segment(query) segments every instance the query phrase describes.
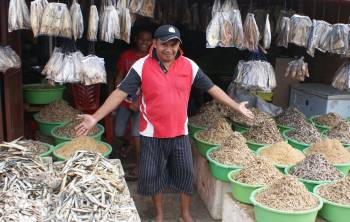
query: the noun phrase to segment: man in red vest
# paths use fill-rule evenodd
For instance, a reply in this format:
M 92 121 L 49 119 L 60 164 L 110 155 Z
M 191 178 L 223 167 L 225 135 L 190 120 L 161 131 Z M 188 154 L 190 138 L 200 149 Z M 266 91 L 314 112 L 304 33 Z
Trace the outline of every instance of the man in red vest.
M 92 115 L 83 115 L 84 121 L 76 129 L 78 135 L 86 135 L 93 126 L 105 116 L 116 108 L 128 95 L 133 95 L 140 87 L 142 92 L 140 111 L 141 111 L 140 128 L 141 155 L 140 164 L 138 191 L 141 195 L 152 196 L 156 215 L 155 220 L 159 222 L 163 221 L 162 194 L 165 188 L 169 187 L 180 193 L 181 217 L 186 222 L 192 222 L 190 211 L 191 195 L 193 191 L 193 166 L 191 148 L 187 126 L 187 107 L 192 85 L 202 91 L 207 92 L 217 101 L 241 113 L 250 118 L 254 118 L 253 113 L 246 108 L 247 102 L 238 103 L 233 100 L 222 90 L 211 81 L 198 66 L 195 62 L 182 55 L 180 48 L 181 40 L 179 29 L 171 25 L 163 25 L 156 30 L 154 35 L 153 46 L 148 55 L 136 61 L 125 78 L 118 87 L 107 99 L 100 109 Z

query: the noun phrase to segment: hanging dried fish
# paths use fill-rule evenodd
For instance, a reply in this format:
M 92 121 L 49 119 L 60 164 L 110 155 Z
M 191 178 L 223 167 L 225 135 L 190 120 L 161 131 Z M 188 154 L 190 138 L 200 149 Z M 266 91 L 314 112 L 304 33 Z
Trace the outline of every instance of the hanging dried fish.
M 310 34 L 309 42 L 308 44 L 307 53 L 313 57 L 315 52 L 315 49 L 317 49 L 322 52 L 325 52 L 329 50 L 329 47 L 325 45 L 322 45 L 323 41 L 324 43 L 326 39 L 328 35 L 328 34 L 331 30 L 331 25 L 328 23 L 324 21 L 317 20 L 313 20 L 312 30 Z
M 335 74 L 335 76 L 332 82 L 332 86 L 340 90 L 345 90 L 350 89 L 350 63 L 348 62 L 344 62 L 338 69 Z
M 73 0 L 72 4 L 70 8 L 70 14 L 72 21 L 72 26 L 73 36 L 75 40 L 82 38 L 84 30 L 84 25 L 82 12 L 80 6 L 81 5 L 77 3 L 77 0 Z
M 114 41 L 114 39 L 119 39 L 120 37 L 120 25 L 118 13 L 116 9 L 113 5 L 112 5 L 105 7 L 101 16 L 100 17 L 100 40 L 111 43 L 115 42 Z
M 269 49 L 271 44 L 271 28 L 269 18 L 269 14 L 266 15 L 266 20 L 265 25 L 263 39 L 263 45 L 264 49 Z
M 25 0 L 10 0 L 9 4 L 8 17 L 8 31 L 11 32 L 15 30 L 26 29 L 30 29 L 31 27 L 30 16 L 28 8 L 26 4 Z
M 241 14 L 239 10 L 234 10 L 232 11 L 231 12 L 231 19 L 234 32 L 233 33 L 233 47 L 235 47 L 239 49 L 243 49 L 244 47 L 244 34 L 242 21 L 241 16 Z
M 129 11 L 129 9 L 125 8 L 118 8 L 117 11 L 119 16 L 120 30 L 120 39 L 128 43 L 130 43 L 131 29 L 131 19 Z
M 39 34 L 40 29 L 43 15 L 45 7 L 48 5 L 48 1 L 46 0 L 35 0 L 31 2 L 30 19 L 31 23 L 31 27 L 33 31 L 34 37 L 37 37 Z
M 153 18 L 154 17 L 155 1 L 156 0 L 143 0 L 143 3 L 141 8 L 139 12 L 140 15 L 147 17 L 149 17 Z
M 290 22 L 289 42 L 302 47 L 307 47 L 308 41 L 310 35 L 312 24 L 312 22 L 310 18 L 306 16 L 301 16 L 296 14 L 291 17 Z
M 130 13 L 135 13 L 133 14 L 139 13 L 140 10 L 142 6 L 143 2 L 143 0 L 131 0 L 129 6 Z
M 277 46 L 282 46 L 286 48 L 288 48 L 289 39 L 290 27 L 290 18 L 286 17 L 283 17 L 280 24 L 280 31 L 277 37 Z
M 220 42 L 221 38 L 220 34 L 221 32 L 221 25 L 220 21 L 221 13 L 219 12 L 215 14 L 209 24 L 206 31 L 206 39 L 207 43 L 206 44 L 206 48 L 214 48 L 218 46 Z
M 16 53 L 16 52 L 12 50 L 10 46 L 1 47 L 0 45 L 0 72 L 6 72 L 8 69 L 13 68 L 20 68 L 21 66 L 21 61 L 19 57 Z
M 258 51 L 258 45 L 260 37 L 260 33 L 257 25 L 255 19 L 254 14 L 250 13 L 248 13 L 245 20 L 243 29 L 244 29 L 244 38 L 245 49 L 246 47 L 249 51 L 254 52 Z
M 95 5 L 91 5 L 90 9 L 89 20 L 87 34 L 87 40 L 92 41 L 97 41 L 98 28 L 99 18 L 97 7 Z
M 214 17 L 216 13 L 221 12 L 222 5 L 221 4 L 221 0 L 215 0 L 212 7 L 211 12 L 211 16 Z
M 105 68 L 105 63 L 103 58 L 98 57 L 94 55 L 88 55 L 82 59 L 82 61 L 81 82 L 85 85 L 89 85 L 101 83 L 106 83 L 107 81 L 107 76 Z
M 299 81 L 305 81 L 305 78 L 309 77 L 308 65 L 305 61 L 304 63 L 304 57 L 299 58 L 301 59 L 294 60 L 288 63 L 288 66 L 285 75 L 285 77 L 289 76 Z
M 51 2 L 53 3 L 49 3 L 45 9 L 42 17 L 42 21 L 40 29 L 40 35 L 57 36 L 68 38 L 72 38 L 72 22 L 70 14 L 66 4 L 61 3 L 57 3 Z

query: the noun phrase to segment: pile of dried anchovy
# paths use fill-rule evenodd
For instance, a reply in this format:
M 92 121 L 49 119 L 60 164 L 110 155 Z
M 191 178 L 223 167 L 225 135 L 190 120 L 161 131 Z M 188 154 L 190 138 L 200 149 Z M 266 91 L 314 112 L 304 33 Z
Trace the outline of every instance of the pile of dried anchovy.
M 76 110 L 70 106 L 68 104 L 66 101 L 59 99 L 61 100 L 57 100 L 50 104 L 44 107 L 38 114 L 38 118 L 43 121 L 54 122 L 62 122 L 69 121 L 73 120 L 76 116 L 76 115 L 80 113 L 78 110 Z
M 317 124 L 327 126 L 331 128 L 337 125 L 342 121 L 345 121 L 337 114 L 332 112 L 330 113 L 316 117 L 315 119 L 314 117 L 314 122 Z
M 284 176 L 281 172 L 265 159 L 257 157 L 243 168 L 240 171 L 237 175 L 235 175 L 233 179 L 242 183 L 253 185 L 266 185 L 271 184 L 276 180 L 277 180 Z
M 277 142 L 283 141 L 283 139 L 280 134 L 279 130 L 277 127 L 276 122 L 271 118 L 267 118 L 269 119 L 264 119 L 260 121 L 257 125 L 250 127 L 249 129 L 244 135 L 246 139 L 256 143 L 265 144 L 273 144 Z
M 199 111 L 201 113 L 217 113 L 222 117 L 227 117 L 232 111 L 230 110 L 232 109 L 227 106 L 223 105 L 219 103 L 214 100 L 213 100 L 209 102 L 208 102 L 201 107 Z
M 220 118 L 216 120 L 216 121 L 208 130 L 199 132 L 198 134 L 198 138 L 209 143 L 214 144 L 221 144 L 228 138 L 233 135 L 233 131 L 231 127 L 231 126 L 225 118 Z
M 350 188 L 349 190 L 350 184 L 350 174 L 342 179 L 333 184 L 325 184 L 320 186 L 318 190 L 318 194 L 323 198 L 329 201 L 350 206 Z
M 337 139 L 341 141 L 342 143 L 346 144 L 350 144 L 350 124 L 344 121 L 341 121 L 340 123 L 328 131 L 327 136 L 332 139 Z
M 304 160 L 300 162 L 296 165 L 290 170 L 289 174 L 293 175 L 301 179 L 303 179 L 315 181 L 332 181 L 337 180 L 342 178 L 342 174 L 333 166 L 328 162 L 322 154 L 309 154 Z
M 290 107 L 287 109 L 278 116 L 277 115 L 276 120 L 277 124 L 291 127 L 296 128 L 301 128 L 306 122 L 306 116 L 296 108 L 294 107 Z
M 271 118 L 269 115 L 263 112 L 256 108 L 253 107 L 248 109 L 254 114 L 254 119 L 251 119 L 240 113 L 236 111 L 232 111 L 229 116 L 229 118 L 233 121 L 238 123 L 244 126 L 249 127 L 256 125 L 258 125 L 258 123 L 266 119 Z
M 210 154 L 211 158 L 220 163 L 225 165 L 232 166 L 232 165 L 239 166 L 243 166 L 249 163 L 254 160 L 255 157 L 251 150 L 247 147 L 245 138 L 239 133 L 237 132 L 233 132 L 231 136 L 224 141 L 219 148 L 211 153 Z
M 303 160 L 306 156 L 300 151 L 295 149 L 286 142 L 280 142 L 272 145 L 264 149 L 260 152 L 260 155 L 270 160 L 272 163 L 286 166 L 290 165 L 294 165 L 299 162 Z
M 81 136 L 76 138 L 64 145 L 60 148 L 55 151 L 55 153 L 65 158 L 66 159 L 72 156 L 79 150 L 84 150 L 94 152 L 101 154 L 103 154 L 107 152 L 108 151 L 108 147 L 100 143 L 99 143 L 94 139 L 87 136 Z
M 325 156 L 326 160 L 332 164 L 337 164 L 350 163 L 350 153 L 347 149 L 343 147 L 339 140 L 333 139 L 326 139 L 318 142 L 312 145 L 308 150 L 308 154 L 313 154 L 317 153 L 322 154 Z
M 207 128 L 216 122 L 218 118 L 221 118 L 219 114 L 217 113 L 213 113 L 205 112 L 197 115 L 193 116 L 189 118 L 189 123 L 196 126 L 204 128 Z
M 57 134 L 59 136 L 67 138 L 75 138 L 76 136 L 76 130 L 75 128 L 83 121 L 80 119 L 75 119 L 70 122 L 66 124 L 55 129 L 55 134 Z M 97 134 L 99 132 L 99 128 L 96 126 L 95 126 L 89 131 L 88 136 L 92 136 Z
M 299 142 L 306 144 L 311 144 L 316 142 L 323 138 L 322 137 L 318 130 L 311 124 L 305 121 L 305 124 L 301 127 L 289 132 L 287 132 L 287 136 Z
M 317 200 L 306 188 L 303 183 L 299 182 L 295 177 L 289 176 L 285 176 L 280 179 L 276 181 L 265 189 L 257 194 L 255 198 L 257 202 L 274 209 L 286 211 L 302 211 L 316 208 L 319 204 Z
M 48 147 L 43 143 L 39 141 L 29 140 L 20 140 L 16 143 L 23 146 L 29 149 L 31 151 L 29 152 L 37 153 L 35 154 L 39 155 L 48 151 L 49 147 Z

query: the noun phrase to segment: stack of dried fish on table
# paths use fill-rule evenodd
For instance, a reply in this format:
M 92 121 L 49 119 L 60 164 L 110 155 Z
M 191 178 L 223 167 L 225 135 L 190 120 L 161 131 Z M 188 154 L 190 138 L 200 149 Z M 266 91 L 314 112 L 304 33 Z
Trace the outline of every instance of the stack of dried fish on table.
M 21 61 L 19 57 L 14 50 L 12 50 L 10 46 L 6 46 L 4 47 L 0 46 L 0 72 L 6 72 L 8 69 L 13 68 L 20 68 L 21 66 Z

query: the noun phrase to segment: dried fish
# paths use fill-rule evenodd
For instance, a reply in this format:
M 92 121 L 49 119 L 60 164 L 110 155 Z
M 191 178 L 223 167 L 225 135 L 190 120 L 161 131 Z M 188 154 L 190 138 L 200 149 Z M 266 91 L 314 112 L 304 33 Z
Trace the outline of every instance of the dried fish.
M 228 138 L 232 136 L 233 132 L 233 131 L 230 124 L 228 123 L 226 119 L 222 118 L 218 118 L 213 124 L 214 125 L 209 126 L 208 130 L 199 132 L 198 134 L 198 138 L 209 143 L 214 144 L 221 144 Z
M 332 164 L 339 164 L 350 163 L 350 153 L 347 149 L 343 147 L 339 140 L 333 139 L 326 139 L 318 142 L 312 145 L 308 150 L 308 154 L 314 154 L 316 153 L 323 154 L 327 161 L 331 163 Z
M 290 107 L 285 110 L 278 116 L 276 118 L 276 122 L 281 125 L 287 126 L 295 128 L 303 128 L 303 127 L 306 123 L 307 125 L 306 116 L 296 108 L 294 107 Z
M 265 119 L 271 118 L 271 116 L 270 116 L 264 112 L 254 107 L 248 109 L 254 114 L 254 119 L 251 119 L 240 113 L 236 111 L 232 111 L 229 115 L 228 117 L 233 121 L 242 125 L 246 127 L 250 127 L 256 125 Z
M 285 75 L 285 77 L 289 76 L 299 81 L 305 81 L 305 78 L 309 77 L 308 63 L 304 62 L 304 57 L 301 57 L 301 58 L 294 60 L 288 63 L 288 66 Z
M 8 69 L 13 68 L 20 68 L 21 66 L 21 60 L 14 50 L 12 50 L 10 46 L 6 46 L 4 47 L 0 46 L 0 72 L 6 72 Z
M 338 69 L 335 74 L 335 76 L 332 82 L 332 86 L 340 90 L 345 90 L 350 89 L 350 77 L 349 79 L 350 73 L 350 63 L 348 62 L 344 62 Z
M 324 21 L 317 20 L 313 20 L 313 24 L 312 29 L 310 36 L 309 42 L 308 44 L 307 53 L 313 57 L 315 52 L 315 49 L 317 49 L 322 52 L 325 52 L 329 50 L 327 46 L 323 45 L 323 48 L 322 46 L 322 42 L 325 42 L 325 38 L 326 39 L 328 34 L 331 30 L 331 25 L 328 23 Z
M 155 1 L 156 0 L 143 0 L 143 3 L 138 13 L 143 16 L 152 18 L 154 17 Z
M 46 106 L 39 112 L 37 116 L 40 120 L 44 121 L 53 122 L 66 122 L 71 121 L 76 118 L 77 114 L 81 113 L 80 112 L 72 107 L 68 105 L 66 101 L 59 99 Z
M 80 4 L 76 1 L 78 0 L 73 0 L 73 1 L 70 8 L 70 13 L 72 21 L 72 26 L 73 36 L 75 40 L 82 38 L 84 30 L 84 24 L 82 12 L 80 6 Z
M 31 27 L 29 11 L 27 6 L 25 0 L 10 0 L 9 4 L 8 17 L 8 31 L 11 32 L 15 30 L 26 29 L 30 29 Z
M 340 122 L 344 121 L 337 113 L 331 112 L 330 113 L 318 116 L 319 117 L 314 118 L 314 122 L 317 124 L 327 126 L 331 128 L 332 128 L 339 124 Z
M 299 142 L 306 144 L 312 144 L 322 139 L 322 137 L 318 130 L 311 124 L 305 121 L 302 126 L 301 128 L 295 128 L 298 130 L 293 130 L 287 133 L 287 136 Z
M 88 26 L 87 35 L 87 39 L 90 41 L 97 41 L 98 28 L 99 18 L 98 11 L 96 5 L 91 5 L 90 8 L 89 17 Z
M 37 37 L 39 34 L 40 29 L 43 15 L 45 7 L 48 5 L 48 1 L 46 0 L 35 0 L 31 2 L 30 18 L 31 22 L 31 26 L 33 31 L 34 37 Z
M 346 205 L 350 206 L 350 188 L 349 190 L 350 184 L 350 175 L 349 175 L 335 183 L 331 184 L 327 184 L 321 185 L 317 191 L 317 195 L 318 194 L 323 198 L 329 201 L 340 204 Z
M 267 14 L 266 17 L 265 25 L 263 35 L 263 45 L 264 49 L 269 49 L 271 44 L 271 28 L 269 18 L 269 14 Z
M 260 33 L 257 25 L 255 19 L 254 14 L 250 13 L 248 13 L 245 20 L 243 28 L 244 30 L 244 41 L 245 49 L 246 47 L 249 51 L 254 52 L 258 51 L 258 45 L 260 37 Z
M 349 123 L 345 122 L 346 121 L 341 121 L 340 123 L 328 131 L 327 134 L 328 138 L 333 139 L 337 139 L 341 141 L 341 143 L 346 144 L 350 144 L 350 127 Z
M 267 118 L 269 119 L 263 119 L 255 125 L 249 128 L 247 132 L 243 134 L 246 139 L 255 143 L 266 144 L 272 144 L 283 141 L 284 140 L 281 136 L 277 127 L 277 126 L 276 122 L 271 118 Z
M 290 22 L 289 42 L 297 45 L 303 47 L 307 47 L 308 41 L 310 35 L 312 24 L 312 23 L 311 19 L 307 16 L 303 16 L 295 14 L 291 17 Z
M 75 129 L 82 121 L 81 119 L 77 119 L 77 116 L 76 118 L 69 122 L 57 128 L 56 129 L 54 132 L 56 135 L 67 138 L 75 138 L 76 136 L 76 129 Z M 95 126 L 89 131 L 88 136 L 92 136 L 97 134 L 100 131 L 98 127 L 96 126 Z
M 289 39 L 290 31 L 290 18 L 286 17 L 283 17 L 281 21 L 279 30 L 281 30 L 278 34 L 276 42 L 277 47 L 278 46 L 282 46 L 286 48 L 288 48 Z

